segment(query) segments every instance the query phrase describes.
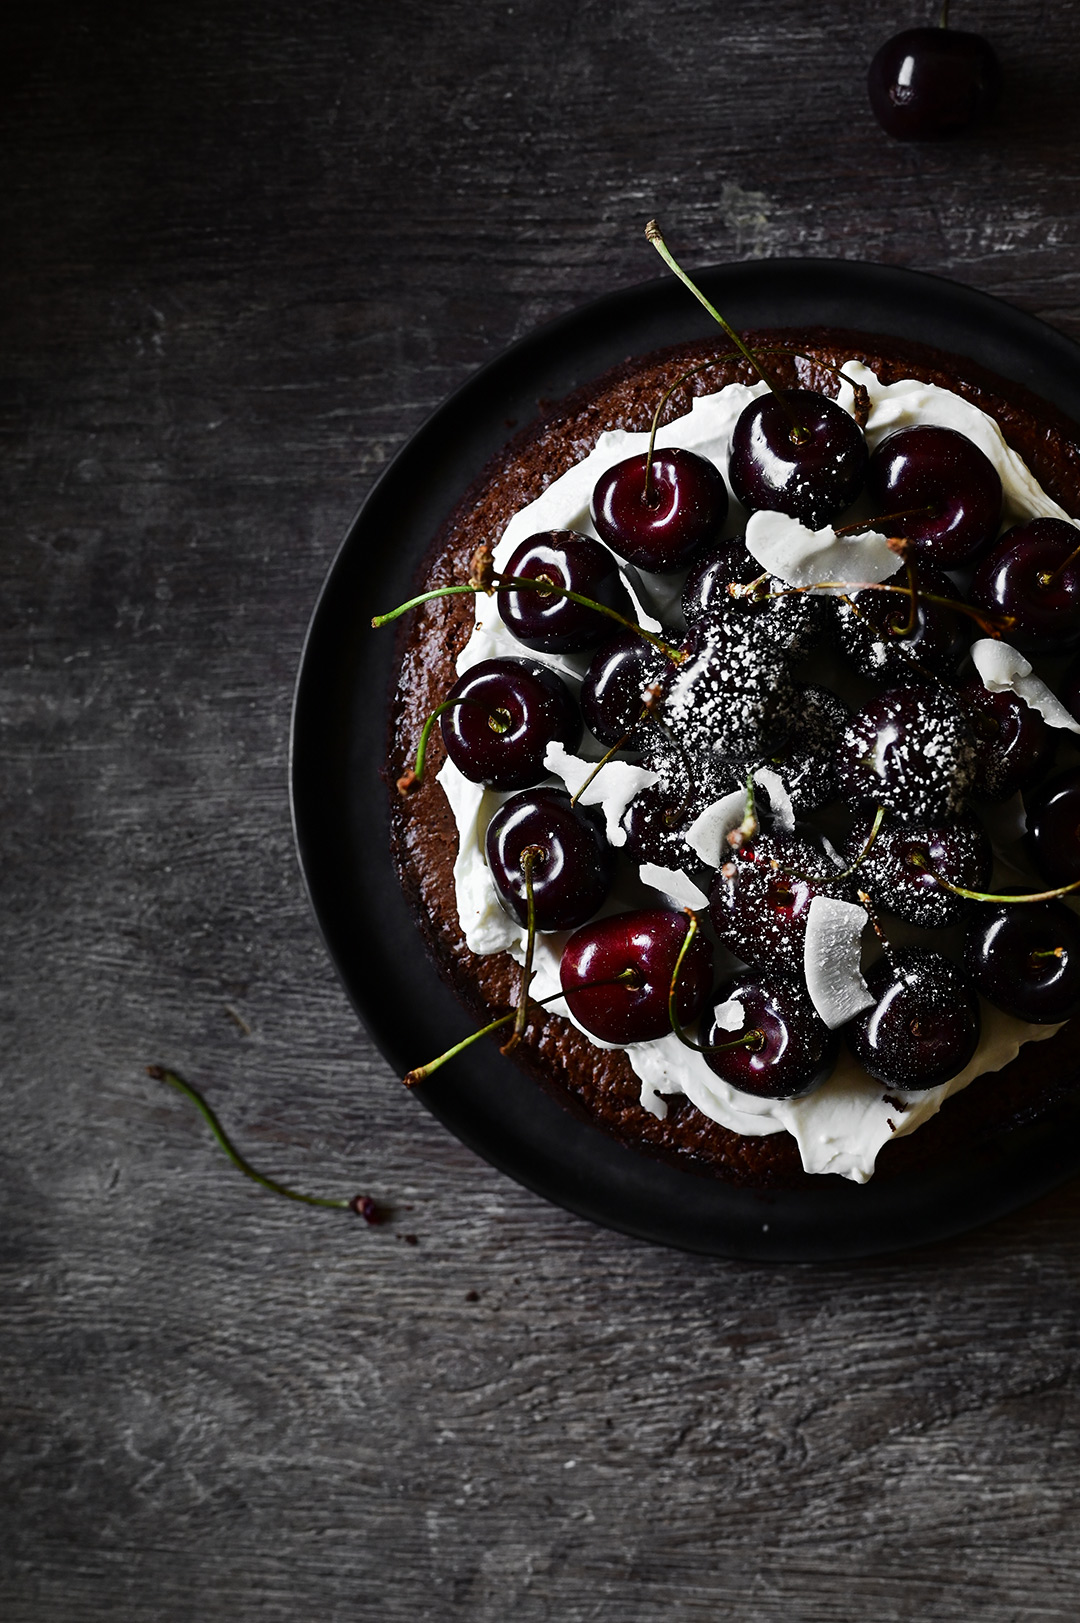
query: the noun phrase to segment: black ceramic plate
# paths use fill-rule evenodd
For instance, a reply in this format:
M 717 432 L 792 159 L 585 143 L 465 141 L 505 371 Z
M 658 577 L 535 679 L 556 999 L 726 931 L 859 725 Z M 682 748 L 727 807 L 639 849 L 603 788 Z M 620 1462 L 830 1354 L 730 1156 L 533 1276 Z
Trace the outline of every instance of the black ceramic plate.
M 293 814 L 300 859 L 316 916 L 344 984 L 384 1055 L 400 1076 L 470 1030 L 470 1022 L 429 961 L 391 866 L 382 764 L 394 632 L 370 630 L 370 616 L 407 598 L 413 574 L 443 517 L 516 425 L 529 422 L 542 399 L 557 399 L 630 355 L 710 334 L 707 319 L 682 285 L 670 277 L 613 293 L 528 335 L 479 371 L 434 413 L 389 466 L 355 518 L 330 572 L 309 629 L 294 707 L 291 776 Z M 631 1151 L 569 1116 L 485 1039 L 439 1074 L 419 1096 L 447 1127 L 485 1159 L 553 1202 L 614 1229 L 688 1250 L 748 1259 L 833 1261 L 943 1238 L 1017 1208 L 1080 1170 L 1080 1117 L 1014 1131 L 934 1174 L 856 1185 L 824 1175 L 810 1191 L 758 1193 L 679 1171 Z M 1043 324 L 985 295 L 932 276 L 876 265 L 817 260 L 774 260 L 714 268 L 697 279 L 736 327 L 830 325 L 915 339 L 967 357 L 1029 387 L 1080 420 L 1080 348 Z

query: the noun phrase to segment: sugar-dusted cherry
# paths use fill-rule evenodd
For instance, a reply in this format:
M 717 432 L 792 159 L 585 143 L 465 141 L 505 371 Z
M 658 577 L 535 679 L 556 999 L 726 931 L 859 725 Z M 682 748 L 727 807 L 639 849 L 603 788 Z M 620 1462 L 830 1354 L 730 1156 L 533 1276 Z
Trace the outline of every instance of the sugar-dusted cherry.
M 871 803 L 883 806 L 914 823 L 937 825 L 951 821 L 963 811 L 974 778 L 976 762 L 975 740 L 954 695 L 941 688 L 925 686 L 889 690 L 872 700 L 853 716 L 839 748 L 838 767 L 841 795 L 852 805 Z
M 611 748 L 625 739 L 628 748 L 640 747 L 646 722 L 642 719 L 646 694 L 668 674 L 672 664 L 665 655 L 628 629 L 608 638 L 595 652 L 584 677 L 579 697 L 585 721 L 598 740 Z
M 679 954 L 689 929 L 689 920 L 684 913 L 652 908 L 606 916 L 577 929 L 565 946 L 560 967 L 561 984 L 574 1017 L 592 1034 L 610 1043 L 624 1044 L 656 1040 L 671 1030 L 668 1010 L 670 986 Z M 699 933 L 691 943 L 681 969 L 676 1004 L 679 1024 L 688 1024 L 701 1012 L 712 986 L 712 949 Z M 630 971 L 630 979 L 600 986 L 596 982 L 613 982 Z
M 744 1019 L 736 1029 L 726 1029 L 713 1021 L 704 1041 L 714 1050 L 704 1055 L 709 1066 L 721 1078 L 739 1091 L 758 1097 L 778 1099 L 804 1097 L 826 1080 L 834 1066 L 840 1036 L 829 1031 L 815 1010 L 803 983 L 795 976 L 773 970 L 743 972 L 733 977 L 715 997 L 716 1006 L 735 998 L 742 1007 Z M 725 1046 L 753 1032 L 759 1033 L 758 1041 L 736 1046 Z
M 939 953 L 919 948 L 893 949 L 869 969 L 865 980 L 877 1003 L 858 1015 L 845 1029 L 850 1049 L 870 1075 L 889 1086 L 908 1091 L 923 1091 L 950 1080 L 968 1066 L 978 1045 L 981 1023 L 977 989 L 970 976 L 955 962 Z
M 746 406 L 737 420 L 732 436 L 728 475 L 735 496 L 749 510 L 780 511 L 817 530 L 848 507 L 863 487 L 869 455 L 861 429 L 850 414 L 829 396 L 802 389 L 788 389 L 763 395 Z
M 543 931 L 572 929 L 590 919 L 605 901 L 613 875 L 614 855 L 592 810 L 573 806 L 569 795 L 563 790 L 541 786 L 512 796 L 497 809 L 487 827 L 485 847 L 489 871 L 505 907 L 522 924 L 527 923 L 528 913 L 525 853 L 529 853 L 536 928 Z
M 760 760 L 783 751 L 800 719 L 798 689 L 769 632 L 757 620 L 731 621 L 705 616 L 692 626 L 682 646 L 686 659 L 668 670 L 662 688 L 659 714 L 691 755 L 704 761 L 749 756 Z
M 633 610 L 615 558 L 609 550 L 590 537 L 570 531 L 550 531 L 534 535 L 519 546 L 508 561 L 504 574 L 531 579 L 577 593 L 632 618 Z M 528 648 L 549 653 L 569 653 L 589 650 L 611 635 L 615 623 L 606 616 L 556 592 L 523 588 L 505 588 L 497 593 L 498 612 L 511 633 Z
M 935 678 L 952 679 L 967 647 L 963 618 L 935 599 L 961 599 L 951 579 L 941 570 L 922 561 L 911 569 L 916 593 L 915 600 L 891 591 L 862 590 L 833 600 L 839 647 L 860 673 L 880 683 L 900 685 Z M 902 567 L 885 584 L 910 590 L 908 571 Z
M 774 639 L 778 651 L 794 661 L 804 657 L 828 638 L 830 623 L 830 603 L 822 596 L 812 593 L 795 593 L 785 590 L 785 582 L 764 574 L 741 537 L 697 548 L 683 587 L 681 604 L 688 626 L 709 618 L 735 623 L 752 619 Z M 729 587 L 755 585 L 755 590 L 747 595 L 733 595 Z
M 458 679 L 449 692 L 440 725 L 448 756 L 467 779 L 506 791 L 530 787 L 545 776 L 544 755 L 550 743 L 557 741 L 572 751 L 582 739 L 582 721 L 578 706 L 563 680 L 548 666 L 526 659 L 500 658 L 479 662 Z
M 983 36 L 946 27 L 920 27 L 902 32 L 888 40 L 875 54 L 868 71 L 868 92 L 874 116 L 887 134 L 899 140 L 931 140 L 949 138 L 962 134 L 992 107 L 1000 91 L 1000 68 L 995 54 Z
M 965 963 L 982 995 L 1006 1013 L 1034 1024 L 1063 1022 L 1080 1013 L 1080 918 L 1061 902 L 1056 900 L 1037 903 L 1009 903 L 981 906 L 969 926 L 965 946 Z
M 1080 769 L 1073 768 L 1054 776 L 1032 796 L 1027 804 L 1026 848 L 1037 871 L 1052 886 L 1069 885 L 1080 879 Z
M 716 874 L 710 893 L 710 918 L 717 938 L 748 965 L 779 967 L 792 974 L 801 974 L 808 915 L 814 896 L 847 894 L 842 882 L 831 883 L 828 878 L 828 859 L 806 836 L 761 833 L 733 853 Z
M 719 535 L 728 511 L 728 492 L 723 476 L 713 462 L 687 449 L 654 449 L 651 463 L 644 452 L 624 460 L 602 474 L 593 490 L 591 512 L 598 535 L 623 559 L 653 574 L 675 573 L 684 567 L 695 547 Z
M 1019 697 L 1007 691 L 990 692 L 977 677 L 961 685 L 958 693 L 959 701 L 973 733 L 977 759 L 973 792 L 995 802 L 1003 801 L 1038 782 L 1052 763 L 1057 748 L 1054 733 L 1040 714 Z
M 970 587 L 971 601 L 989 612 L 1012 618 L 1004 636 L 1011 644 L 1027 653 L 1070 651 L 1080 640 L 1080 527 L 1065 520 L 1045 516 L 1008 530 L 977 568 Z
M 993 870 L 993 849 L 981 824 L 971 816 L 942 827 L 885 822 L 858 869 L 858 883 L 880 907 L 921 928 L 937 928 L 954 924 L 975 906 L 946 888 L 941 879 L 958 888 L 984 892 Z M 863 849 L 872 826 L 870 817 L 858 818 L 850 836 L 849 853 L 853 860 Z
M 931 424 L 920 424 L 897 430 L 880 441 L 870 459 L 866 487 L 875 512 L 886 516 L 874 526 L 909 541 L 914 556 L 948 570 L 970 559 L 994 541 L 1001 521 L 1003 495 L 1001 481 L 990 459 L 966 436 L 954 429 Z

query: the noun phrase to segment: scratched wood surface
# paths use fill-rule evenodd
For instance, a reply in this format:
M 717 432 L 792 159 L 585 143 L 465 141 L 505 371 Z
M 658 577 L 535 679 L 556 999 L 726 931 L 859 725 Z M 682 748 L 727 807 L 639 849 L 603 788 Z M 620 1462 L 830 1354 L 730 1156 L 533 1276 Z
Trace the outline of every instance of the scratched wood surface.
M 309 918 L 292 850 L 285 777 L 291 689 L 311 605 L 345 524 L 383 463 L 450 388 L 535 322 L 656 272 L 640 226 L 655 211 L 691 263 L 788 254 L 863 256 L 945 273 L 1011 300 L 1080 338 L 1080 200 L 1073 5 L 970 0 L 953 17 L 990 35 L 1006 65 L 1005 101 L 982 135 L 940 148 L 892 145 L 869 120 L 862 76 L 877 43 L 930 11 L 899 4 L 670 0 L 399 1 L 163 0 L 154 5 L 16 0 L 0 24 L 3 505 L 0 511 L 0 1008 L 3 1085 L 0 1365 L 0 1611 L 7 1623 L 598 1620 L 1074 1620 L 1080 1614 L 1078 1376 L 1080 1357 L 1080 1188 L 948 1245 L 858 1266 L 772 1268 L 688 1259 L 596 1230 L 525 1193 L 462 1149 L 403 1092 L 357 1026 Z M 143 1074 L 160 1060 L 203 1085 L 252 1158 L 275 1174 L 330 1192 L 367 1191 L 393 1209 L 383 1228 L 274 1201 L 232 1172 L 184 1101 Z

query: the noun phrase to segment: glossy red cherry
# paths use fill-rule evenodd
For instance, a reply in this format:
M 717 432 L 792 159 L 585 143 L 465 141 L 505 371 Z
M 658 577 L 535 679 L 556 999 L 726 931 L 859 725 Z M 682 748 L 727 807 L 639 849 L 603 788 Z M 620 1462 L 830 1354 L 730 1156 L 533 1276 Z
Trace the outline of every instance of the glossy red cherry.
M 924 27 L 905 31 L 888 40 L 875 54 L 868 72 L 868 89 L 872 111 L 886 133 L 900 140 L 931 140 L 960 135 L 991 108 L 1000 91 L 1000 68 L 993 50 L 981 35 L 939 27 Z
M 664 679 L 672 663 L 657 649 L 629 630 L 608 639 L 594 654 L 582 683 L 579 698 L 586 724 L 601 743 L 613 747 L 625 738 L 628 748 L 640 747 L 644 727 L 650 725 L 641 719 L 646 691 Z
M 771 970 L 764 973 L 749 971 L 735 976 L 716 996 L 716 1006 L 735 997 L 744 1009 L 742 1023 L 730 1031 L 713 1022 L 704 1041 L 716 1051 L 704 1055 L 709 1066 L 721 1078 L 739 1091 L 758 1097 L 777 1099 L 804 1097 L 826 1080 L 834 1067 L 839 1040 L 838 1034 L 830 1032 L 818 1015 L 800 979 Z M 736 1047 L 719 1047 L 753 1031 L 761 1034 L 758 1042 Z
M 728 476 L 737 499 L 750 511 L 766 510 L 783 512 L 816 530 L 843 511 L 857 497 L 866 476 L 868 454 L 865 439 L 853 417 L 830 397 L 807 390 L 795 389 L 761 396 L 749 404 L 738 417 L 732 436 Z
M 1004 631 L 1005 640 L 1025 652 L 1066 652 L 1080 642 L 1080 558 L 1071 556 L 1080 548 L 1080 528 L 1062 519 L 1039 518 L 1009 530 L 977 568 L 970 589 L 971 602 L 995 614 L 1011 616 L 1014 623 Z
M 992 907 L 984 904 L 970 925 L 965 946 L 965 963 L 982 995 L 1006 1013 L 1032 1023 L 1059 1023 L 1080 1014 L 1080 918 L 1059 900 L 1035 904 L 1008 903 Z
M 503 790 L 525 789 L 545 777 L 544 756 L 549 743 L 560 741 L 568 751 L 576 748 L 583 732 L 580 711 L 568 688 L 554 671 L 536 661 L 501 658 L 479 662 L 456 681 L 446 699 L 455 702 L 439 719 L 448 756 L 467 779 Z
M 869 969 L 865 980 L 877 1003 L 857 1016 L 845 1029 L 851 1051 L 871 1076 L 887 1085 L 907 1091 L 922 1091 L 946 1082 L 963 1071 L 973 1057 L 979 1041 L 981 1022 L 977 991 L 969 976 L 953 961 L 936 952 L 913 948 L 893 950 Z
M 574 1016 L 587 1030 L 604 1041 L 621 1044 L 649 1041 L 664 1036 L 670 1029 L 668 1002 L 672 975 L 690 923 L 684 913 L 659 909 L 645 909 L 605 917 L 576 930 L 565 947 L 560 966 L 561 983 Z M 676 1012 L 682 1025 L 692 1021 L 703 1007 L 712 985 L 712 950 L 700 933 L 692 942 L 682 967 Z M 611 981 L 628 970 L 634 971 L 630 983 L 592 985 L 587 983 Z
M 900 429 L 880 441 L 870 459 L 866 485 L 875 513 L 908 515 L 875 524 L 877 529 L 909 540 L 914 556 L 948 570 L 976 555 L 994 541 L 1001 521 L 1003 495 L 1000 479 L 990 459 L 970 440 L 958 431 L 929 423 Z
M 1080 879 L 1080 769 L 1074 768 L 1057 775 L 1032 797 L 1027 807 L 1027 828 L 1025 843 L 1031 859 L 1040 875 L 1052 886 L 1068 885 Z
M 990 692 L 976 676 L 961 686 L 958 693 L 959 702 L 973 732 L 977 758 L 974 792 L 992 801 L 1001 802 L 1037 782 L 1051 766 L 1056 750 L 1054 732 L 1039 713 L 1021 699 L 1008 692 Z
M 639 454 L 620 462 L 601 475 L 592 494 L 591 513 L 598 534 L 620 557 L 647 571 L 660 574 L 677 572 L 685 566 L 695 547 L 719 534 L 727 514 L 728 492 L 722 475 L 713 463 L 691 451 L 675 448 L 654 451 L 646 500 L 646 454 Z
M 497 889 L 508 911 L 524 925 L 528 917 L 524 852 L 533 852 L 531 872 L 536 928 L 544 932 L 574 928 L 586 922 L 604 903 L 613 874 L 614 858 L 602 828 L 588 810 L 574 807 L 566 791 L 541 787 L 512 796 L 497 809 L 488 825 L 485 842 L 488 866 Z
M 535 535 L 518 546 L 503 571 L 508 575 L 549 581 L 551 585 L 576 592 L 632 618 L 633 609 L 615 558 L 607 548 L 591 538 L 569 531 L 551 531 Z M 497 593 L 500 618 L 520 643 L 533 650 L 554 653 L 589 651 L 611 635 L 616 623 L 598 612 L 552 592 L 507 588 Z

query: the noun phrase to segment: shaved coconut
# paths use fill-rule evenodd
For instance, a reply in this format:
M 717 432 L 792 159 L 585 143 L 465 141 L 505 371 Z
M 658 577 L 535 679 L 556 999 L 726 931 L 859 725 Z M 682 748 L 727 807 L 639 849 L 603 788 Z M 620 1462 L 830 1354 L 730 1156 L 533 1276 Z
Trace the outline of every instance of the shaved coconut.
M 753 781 L 768 793 L 771 810 L 780 831 L 787 833 L 793 832 L 795 827 L 795 817 L 793 805 L 787 789 L 778 773 L 770 768 L 758 768 L 753 774 Z
M 804 948 L 804 974 L 810 997 L 819 1015 L 830 1030 L 838 1028 L 876 1001 L 861 974 L 861 937 L 868 920 L 867 912 L 861 905 L 823 896 L 814 896 L 809 909 Z
M 681 907 L 698 910 L 708 907 L 708 897 L 688 877 L 682 869 L 673 869 L 650 863 L 640 864 L 639 872 L 642 882 L 651 888 L 657 889 Z
M 730 998 L 715 1008 L 714 1015 L 715 1023 L 718 1028 L 725 1031 L 738 1031 L 745 1022 L 745 1012 L 742 1004 L 737 996 Z
M 1016 649 L 1004 642 L 987 638 L 976 641 L 971 648 L 971 657 L 985 688 L 992 693 L 1011 692 L 1040 714 L 1049 725 L 1080 733 L 1080 725 L 1044 681 L 1034 674 L 1030 662 Z
M 728 855 L 727 835 L 742 823 L 746 812 L 746 793 L 740 789 L 712 803 L 694 819 L 684 834 L 685 841 L 703 862 L 717 869 Z
M 832 525 L 814 533 L 794 518 L 781 513 L 761 510 L 751 515 L 747 525 L 745 543 L 752 556 L 771 574 L 796 587 L 811 587 L 825 582 L 870 583 L 881 584 L 897 571 L 900 562 L 884 535 L 871 530 L 858 535 L 838 537 Z
M 630 801 L 643 789 L 659 782 L 659 775 L 653 771 L 630 763 L 608 760 L 580 796 L 579 805 L 601 807 L 605 818 L 607 839 L 612 846 L 619 847 L 626 843 L 626 832 L 621 826 L 621 819 Z M 561 778 L 573 797 L 598 764 L 568 753 L 560 742 L 554 741 L 546 749 L 544 763 L 549 773 Z

